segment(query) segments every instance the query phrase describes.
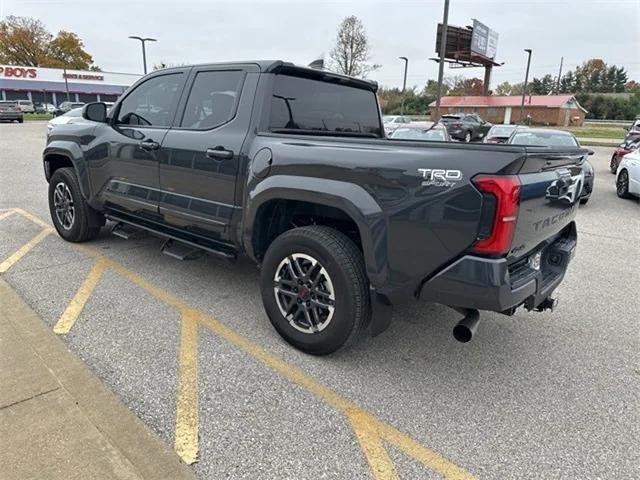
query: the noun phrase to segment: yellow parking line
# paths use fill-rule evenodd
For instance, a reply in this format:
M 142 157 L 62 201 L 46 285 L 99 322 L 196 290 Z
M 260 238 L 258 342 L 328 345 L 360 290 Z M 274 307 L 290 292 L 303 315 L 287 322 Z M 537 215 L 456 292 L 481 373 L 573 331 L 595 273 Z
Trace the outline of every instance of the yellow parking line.
M 8 258 L 0 264 L 0 273 L 4 273 L 13 265 L 18 261 L 39 243 L 50 233 L 50 230 L 43 230 Z
M 470 480 L 474 478 L 471 474 L 433 450 L 423 446 L 412 438 L 360 408 L 355 403 L 320 383 L 298 368 L 269 353 L 257 344 L 201 311 L 194 309 L 181 299 L 147 280 L 89 246 L 77 245 L 79 249 L 97 261 L 103 261 L 107 266 L 165 303 L 178 309 L 182 314 L 182 326 L 180 356 L 181 367 L 178 406 L 179 413 L 176 420 L 176 451 L 178 451 L 178 438 L 186 439 L 181 455 L 195 461 L 197 454 L 198 409 L 197 404 L 197 329 L 200 324 L 297 385 L 302 387 L 347 416 L 363 449 L 376 480 L 397 478 L 397 474 L 383 445 L 383 441 L 399 449 L 429 469 L 450 480 Z M 26 217 L 40 224 L 45 223 L 25 211 Z M 177 428 L 182 429 L 178 435 Z
M 0 214 L 0 220 L 4 219 L 15 213 L 15 211 L 13 210 L 9 210 Z
M 198 328 L 197 313 L 193 310 L 187 310 L 182 313 L 181 324 L 181 335 L 179 359 L 178 396 L 177 398 L 174 449 L 186 464 L 192 464 L 197 460 L 198 450 L 198 429 L 199 419 L 197 366 L 198 348 Z
M 346 414 L 357 437 L 375 478 L 378 480 L 393 480 L 400 479 L 391 459 L 383 445 L 381 438 L 375 429 L 362 412 L 357 410 L 350 410 Z
M 104 260 L 98 259 L 86 278 L 52 330 L 57 334 L 68 334 L 82 311 L 88 299 L 93 292 L 106 268 L 107 264 Z

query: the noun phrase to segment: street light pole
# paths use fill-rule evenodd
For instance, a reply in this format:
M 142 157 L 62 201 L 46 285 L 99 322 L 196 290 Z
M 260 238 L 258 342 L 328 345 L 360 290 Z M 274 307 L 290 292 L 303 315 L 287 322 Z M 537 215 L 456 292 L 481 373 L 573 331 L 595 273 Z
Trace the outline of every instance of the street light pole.
M 141 42 L 142 48 L 143 62 L 144 72 L 145 76 L 147 74 L 147 70 L 146 53 L 145 42 L 149 41 L 152 42 L 156 42 L 157 40 L 153 38 L 145 38 L 137 36 L 130 36 L 127 38 L 138 40 Z
M 447 30 L 449 6 L 449 0 L 444 0 L 444 10 L 440 43 L 440 56 L 438 78 L 436 106 L 436 114 L 434 120 L 437 122 L 440 118 L 440 109 L 442 92 L 443 76 L 445 59 L 446 49 Z
M 402 60 L 405 62 L 404 70 L 404 74 L 402 92 L 401 113 L 401 115 L 404 115 L 405 92 L 406 86 L 407 75 L 408 63 L 408 58 L 403 56 L 398 58 Z
M 524 116 L 524 109 L 525 99 L 529 73 L 532 50 L 530 49 L 524 49 L 525 52 L 527 52 L 528 56 L 525 79 L 523 87 L 522 98 L 521 102 L 520 115 L 520 121 L 523 122 Z

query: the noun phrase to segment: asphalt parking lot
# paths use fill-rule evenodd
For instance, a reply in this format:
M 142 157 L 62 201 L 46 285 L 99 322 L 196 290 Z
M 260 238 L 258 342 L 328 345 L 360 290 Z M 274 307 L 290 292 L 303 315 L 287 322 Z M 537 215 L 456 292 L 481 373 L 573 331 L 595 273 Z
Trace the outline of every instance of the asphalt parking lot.
M 148 236 L 126 241 L 110 234 L 106 227 L 98 240 L 79 246 L 66 243 L 51 232 L 41 160 L 46 128 L 44 121 L 22 124 L 0 124 L 0 273 L 124 403 L 191 465 L 200 478 L 350 478 L 617 479 L 640 478 L 640 202 L 616 198 L 613 175 L 607 172 L 611 149 L 594 147 L 595 189 L 590 201 L 578 214 L 579 247 L 566 279 L 557 292 L 561 303 L 555 312 L 542 314 L 519 311 L 513 318 L 484 312 L 478 334 L 470 344 L 458 344 L 450 332 L 460 315 L 442 306 L 418 302 L 397 308 L 389 331 L 330 357 L 318 358 L 304 355 L 285 344 L 270 325 L 261 305 L 256 266 L 244 261 L 232 264 L 207 256 L 183 263 L 160 253 L 161 241 Z

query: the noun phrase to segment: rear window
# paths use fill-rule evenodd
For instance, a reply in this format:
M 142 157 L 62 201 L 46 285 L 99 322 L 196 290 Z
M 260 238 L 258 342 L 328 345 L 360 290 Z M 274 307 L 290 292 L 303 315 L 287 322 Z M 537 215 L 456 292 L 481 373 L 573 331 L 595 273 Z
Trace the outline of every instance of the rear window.
M 577 147 L 578 145 L 575 139 L 571 135 L 552 133 L 542 133 L 522 132 L 514 135 L 512 143 L 513 144 L 536 146 L 567 147 Z
M 0 105 L 4 105 L 15 106 L 17 105 L 17 102 L 15 101 L 0 101 Z
M 514 126 L 495 126 L 491 128 L 491 129 L 488 136 L 493 137 L 509 137 L 516 127 Z
M 427 141 L 446 141 L 446 137 L 442 128 L 435 128 L 430 130 L 426 129 L 408 128 L 397 128 L 391 136 L 391 138 L 396 139 L 416 140 Z
M 276 132 L 318 133 L 351 135 L 382 136 L 379 114 L 374 91 L 319 80 L 285 75 L 276 75 L 275 78 L 269 120 L 269 130 Z
M 19 100 L 19 103 L 23 105 L 32 105 L 32 102 L 27 100 Z

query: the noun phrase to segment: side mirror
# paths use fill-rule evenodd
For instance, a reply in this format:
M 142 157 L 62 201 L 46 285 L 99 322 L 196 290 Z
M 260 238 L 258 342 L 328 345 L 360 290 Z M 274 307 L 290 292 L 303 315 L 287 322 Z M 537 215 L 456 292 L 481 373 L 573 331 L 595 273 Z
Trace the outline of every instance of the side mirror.
M 105 103 L 99 102 L 94 102 L 85 105 L 82 110 L 82 117 L 87 120 L 103 123 L 106 122 L 107 114 L 107 108 Z
M 594 155 L 595 153 L 594 151 L 589 149 L 587 153 L 590 156 Z

